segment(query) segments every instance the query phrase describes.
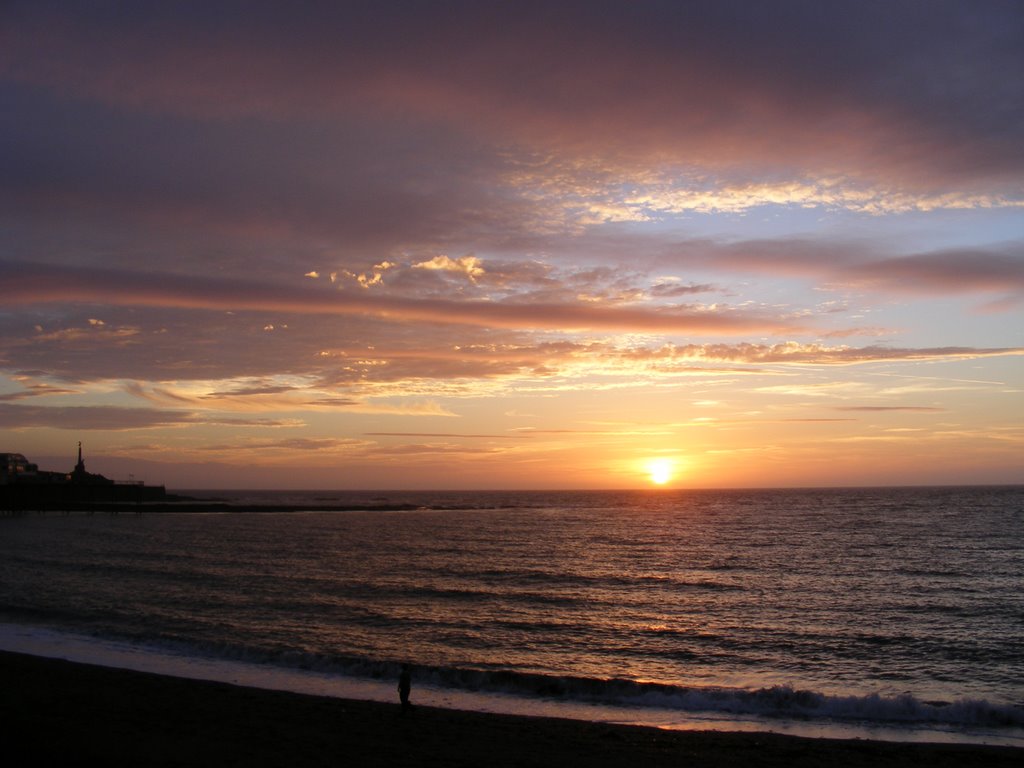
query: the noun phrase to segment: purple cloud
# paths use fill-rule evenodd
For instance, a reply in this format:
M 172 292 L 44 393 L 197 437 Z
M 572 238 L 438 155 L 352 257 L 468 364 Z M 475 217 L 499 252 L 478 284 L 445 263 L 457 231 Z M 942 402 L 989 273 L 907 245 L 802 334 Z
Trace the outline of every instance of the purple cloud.
M 208 120 L 357 115 L 406 115 L 426 125 L 457 126 L 505 145 L 517 142 L 584 153 L 600 146 L 624 153 L 673 153 L 682 161 L 701 156 L 713 165 L 758 164 L 763 169 L 812 162 L 923 184 L 958 178 L 1007 177 L 1024 168 L 1020 127 L 1024 85 L 1005 73 L 1024 70 L 1020 41 L 1021 11 L 1015 5 L 962 3 L 869 5 L 782 3 L 754 7 L 742 2 L 605 6 L 597 14 L 590 3 L 518 3 L 514 9 L 466 1 L 442 13 L 418 3 L 371 7 L 320 5 L 298 15 L 282 4 L 212 3 L 210 8 L 95 6 L 72 3 L 20 4 L 7 11 L 0 64 L 6 77 L 117 105 Z
M 268 284 L 206 277 L 199 279 L 169 275 L 48 267 L 23 264 L 6 264 L 0 274 L 0 286 L 11 305 L 70 303 L 225 311 L 253 311 L 344 316 L 349 315 L 371 315 L 398 321 L 477 325 L 486 327 L 567 330 L 598 329 L 646 332 L 728 335 L 753 332 L 776 333 L 792 331 L 800 326 L 795 322 L 781 322 L 749 313 L 696 312 L 688 309 L 607 307 L 593 304 L 503 303 L 433 299 L 412 299 L 294 286 Z
M 259 419 L 227 418 L 189 412 L 144 408 L 129 408 L 113 406 L 37 406 L 0 404 L 0 427 L 7 429 L 37 428 L 41 427 L 74 430 L 102 430 L 116 431 L 170 427 L 201 424 L 246 427 L 275 427 L 293 425 L 273 419 Z

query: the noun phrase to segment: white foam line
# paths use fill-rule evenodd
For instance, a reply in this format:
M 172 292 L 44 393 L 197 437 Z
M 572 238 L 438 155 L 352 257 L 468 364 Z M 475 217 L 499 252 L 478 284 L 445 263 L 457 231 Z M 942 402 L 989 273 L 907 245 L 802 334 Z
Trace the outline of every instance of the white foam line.
M 162 649 L 37 627 L 0 622 L 0 650 L 68 661 L 191 679 L 213 681 L 249 687 L 339 698 L 397 703 L 396 683 L 252 663 L 189 656 Z M 485 713 L 562 718 L 678 730 L 767 732 L 815 738 L 854 739 L 907 742 L 966 743 L 1024 747 L 1024 733 L 1008 734 L 986 732 L 966 733 L 954 729 L 874 727 L 832 723 L 761 719 L 650 708 L 638 709 L 514 696 L 507 694 L 458 691 L 417 684 L 412 700 L 419 705 Z

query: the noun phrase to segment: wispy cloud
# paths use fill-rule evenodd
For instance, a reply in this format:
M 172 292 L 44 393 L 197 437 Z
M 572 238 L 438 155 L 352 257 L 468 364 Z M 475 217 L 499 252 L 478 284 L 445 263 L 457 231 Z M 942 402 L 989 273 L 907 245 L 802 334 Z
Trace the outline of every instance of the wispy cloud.
M 80 390 L 72 389 L 41 382 L 33 383 L 23 381 L 19 382 L 25 387 L 19 391 L 0 394 L 0 402 L 13 402 L 30 398 L 50 396 L 72 395 L 80 393 Z
M 258 452 L 277 452 L 290 453 L 295 451 L 306 452 L 331 452 L 348 449 L 354 446 L 362 446 L 366 444 L 362 441 L 349 439 L 319 438 L 294 438 L 281 440 L 252 439 L 230 443 L 211 444 L 202 446 L 199 450 L 217 453 Z
M 301 423 L 294 420 L 264 419 L 246 419 L 157 409 L 131 408 L 112 406 L 37 406 L 0 404 L 0 427 L 14 429 L 43 427 L 67 430 L 103 430 L 116 431 L 174 427 L 189 425 L 215 425 L 237 427 L 299 427 Z
M 657 310 L 596 306 L 592 304 L 494 303 L 483 301 L 420 300 L 386 296 L 370 296 L 307 288 L 205 278 L 201 280 L 167 275 L 117 272 L 68 268 L 56 269 L 24 264 L 6 264 L 0 284 L 12 305 L 78 302 L 112 305 L 227 311 L 252 311 L 334 315 L 373 315 L 396 321 L 475 325 L 499 328 L 573 330 L 593 329 L 724 335 L 751 333 L 782 333 L 799 329 L 798 322 L 787 323 L 746 313 L 697 312 L 664 308 Z
M 834 410 L 845 411 L 870 412 L 910 412 L 933 413 L 943 412 L 945 409 L 936 407 L 924 406 L 839 406 Z
M 884 259 L 845 267 L 838 272 L 836 280 L 844 283 L 901 293 L 934 294 L 944 295 L 982 292 L 1015 296 L 1018 301 L 1024 301 L 1024 243 L 1020 243 L 1012 252 L 998 252 L 976 249 L 953 250 Z
M 744 343 L 740 344 L 690 345 L 681 346 L 667 345 L 657 349 L 642 349 L 624 354 L 636 359 L 658 361 L 702 361 L 765 364 L 824 365 L 846 365 L 898 361 L 956 359 L 995 356 L 1024 356 L 1024 348 L 991 348 L 947 347 L 914 349 L 908 348 L 830 346 L 816 343 L 806 344 L 788 342 L 783 344 L 765 345 Z
M 455 433 L 426 433 L 404 432 L 366 432 L 365 436 L 405 437 L 444 438 L 473 439 L 483 439 L 487 440 L 496 439 L 522 439 L 523 435 L 515 434 L 477 434 Z

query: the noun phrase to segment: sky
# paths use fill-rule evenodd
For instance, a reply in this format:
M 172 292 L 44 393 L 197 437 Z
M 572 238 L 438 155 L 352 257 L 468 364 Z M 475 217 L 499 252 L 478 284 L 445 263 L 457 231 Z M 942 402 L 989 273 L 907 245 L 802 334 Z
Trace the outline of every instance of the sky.
M 21 452 L 44 469 L 71 470 L 81 440 L 88 470 L 178 488 L 464 489 L 837 486 L 1024 483 L 1024 4 L 1011 0 L 715 2 L 62 2 L 5 0 L 0 18 L 0 451 Z

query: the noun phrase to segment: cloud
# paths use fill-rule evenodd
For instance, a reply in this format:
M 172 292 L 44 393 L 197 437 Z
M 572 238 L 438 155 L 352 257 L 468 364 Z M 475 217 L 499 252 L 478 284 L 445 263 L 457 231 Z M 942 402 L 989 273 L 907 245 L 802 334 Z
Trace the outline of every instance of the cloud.
M 853 422 L 857 419 L 845 418 L 788 418 L 784 419 L 780 419 L 779 422 L 790 423 L 832 423 Z
M 236 387 L 225 391 L 213 392 L 202 397 L 211 399 L 237 397 L 247 397 L 267 395 L 277 395 L 295 391 L 298 387 L 286 385 L 257 385 L 245 387 Z
M 660 362 L 729 362 L 751 364 L 831 365 L 851 365 L 880 362 L 974 358 L 979 357 L 1024 355 L 1024 348 L 973 348 L 969 347 L 909 348 L 829 346 L 815 343 L 807 344 L 789 342 L 775 345 L 748 344 L 666 345 L 658 349 L 642 349 L 624 352 L 623 356 L 639 361 Z
M 884 252 L 886 246 L 880 241 L 865 240 L 849 241 L 804 237 L 783 237 L 730 242 L 696 239 L 663 246 L 658 266 L 714 268 L 740 274 L 749 274 L 807 279 L 833 289 L 852 287 L 895 294 L 913 294 L 925 296 L 996 294 L 1003 309 L 1013 309 L 1024 297 L 1024 244 L 1020 241 L 995 246 L 937 250 L 899 255 Z
M 873 412 L 943 412 L 947 409 L 942 408 L 925 406 L 842 406 L 834 408 L 835 410 L 844 411 Z
M 955 294 L 984 292 L 1015 295 L 1024 298 L 1024 246 L 1018 245 L 1012 253 L 978 249 L 947 250 L 878 260 L 842 267 L 834 277 L 838 282 L 901 293 L 938 294 Z
M 657 428 L 641 429 L 634 426 L 611 429 L 542 429 L 530 427 L 516 428 L 522 436 L 541 435 L 593 435 L 616 436 L 649 436 L 670 435 L 674 432 L 661 427 Z
M 283 440 L 253 439 L 231 443 L 210 444 L 202 446 L 199 450 L 213 452 L 275 452 L 280 451 L 288 453 L 295 451 L 302 452 L 329 452 L 365 445 L 364 441 L 349 439 L 321 438 L 292 438 Z
M 493 454 L 501 451 L 496 448 L 471 448 L 466 446 L 443 443 L 425 443 L 423 444 L 406 444 L 382 446 L 369 449 L 364 452 L 366 456 L 378 456 L 384 458 L 398 458 L 425 455 L 456 455 Z
M 56 386 L 46 383 L 31 383 L 23 382 L 24 389 L 20 391 L 0 394 L 0 402 L 13 402 L 36 397 L 49 396 L 57 396 L 79 394 L 80 390 Z
M 457 259 L 452 259 L 446 255 L 434 256 L 431 260 L 418 263 L 412 265 L 412 269 L 421 269 L 457 273 L 465 276 L 469 281 L 474 283 L 486 273 L 479 259 L 474 256 L 467 256 Z
M 709 284 L 682 284 L 679 278 L 671 277 L 666 277 L 660 279 L 651 286 L 650 291 L 651 295 L 658 298 L 674 298 L 691 295 L 711 292 L 719 290 L 716 286 Z
M 366 432 L 366 436 L 416 437 L 439 438 L 480 439 L 519 439 L 524 436 L 513 434 L 474 434 L 452 433 L 425 433 L 403 432 Z
M 597 14 L 588 2 L 521 2 L 514 8 L 469 2 L 453 4 L 443 14 L 416 2 L 379 8 L 320 5 L 297 17 L 283 5 L 218 3 L 212 8 L 149 7 L 132 12 L 74 4 L 20 4 L 6 15 L 0 69 L 8 78 L 119 106 L 209 120 L 297 117 L 307 120 L 351 114 L 401 116 L 428 126 L 454 127 L 503 146 L 524 145 L 587 157 L 597 152 L 669 157 L 714 168 L 757 167 L 759 175 L 783 167 L 824 167 L 923 188 L 1009 177 L 1024 166 L 1020 134 L 1023 85 L 1005 73 L 1024 69 L 1019 41 L 1020 11 L 1014 4 L 941 3 L 923 12 L 918 4 L 849 7 L 838 2 L 809 9 L 798 1 L 759 6 L 725 1 L 712 4 L 639 4 L 603 7 Z
M 164 332 L 168 319 L 157 310 L 126 309 L 141 327 L 140 343 L 131 349 L 92 343 L 88 339 L 40 342 L 8 336 L 0 341 L 0 355 L 8 365 L 25 371 L 46 363 L 50 371 L 37 370 L 35 380 L 65 390 L 64 380 L 75 380 L 77 390 L 86 391 L 85 382 L 100 382 L 105 390 L 121 390 L 157 407 L 200 412 L 297 413 L 309 411 L 454 417 L 454 413 L 440 399 L 488 397 L 517 392 L 566 392 L 610 386 L 635 387 L 681 377 L 773 375 L 814 366 L 844 366 L 916 361 L 961 360 L 1021 355 L 1020 347 L 950 346 L 945 347 L 865 346 L 792 341 L 780 343 L 671 343 L 656 335 L 579 335 L 547 340 L 551 335 L 440 324 L 424 335 L 421 325 L 313 315 L 306 321 L 292 321 L 288 337 L 270 338 L 260 332 L 260 317 L 189 310 Z
M 591 304 L 497 303 L 482 301 L 423 300 L 361 294 L 206 277 L 199 279 L 163 274 L 153 274 L 5 263 L 0 285 L 11 305 L 73 303 L 203 310 L 277 312 L 331 315 L 372 315 L 393 321 L 475 325 L 494 328 L 568 330 L 596 329 L 622 331 L 722 335 L 793 332 L 799 328 L 799 323 L 778 321 L 746 313 L 697 312 L 685 309 L 661 308 L 657 311 L 640 308 L 604 307 Z
M 241 427 L 294 427 L 300 422 L 270 419 L 245 419 L 220 417 L 215 415 L 142 408 L 129 408 L 113 406 L 36 406 L 14 405 L 0 403 L 0 427 L 10 429 L 39 428 L 50 428 L 72 430 L 93 430 L 116 431 L 173 427 L 202 424 Z

